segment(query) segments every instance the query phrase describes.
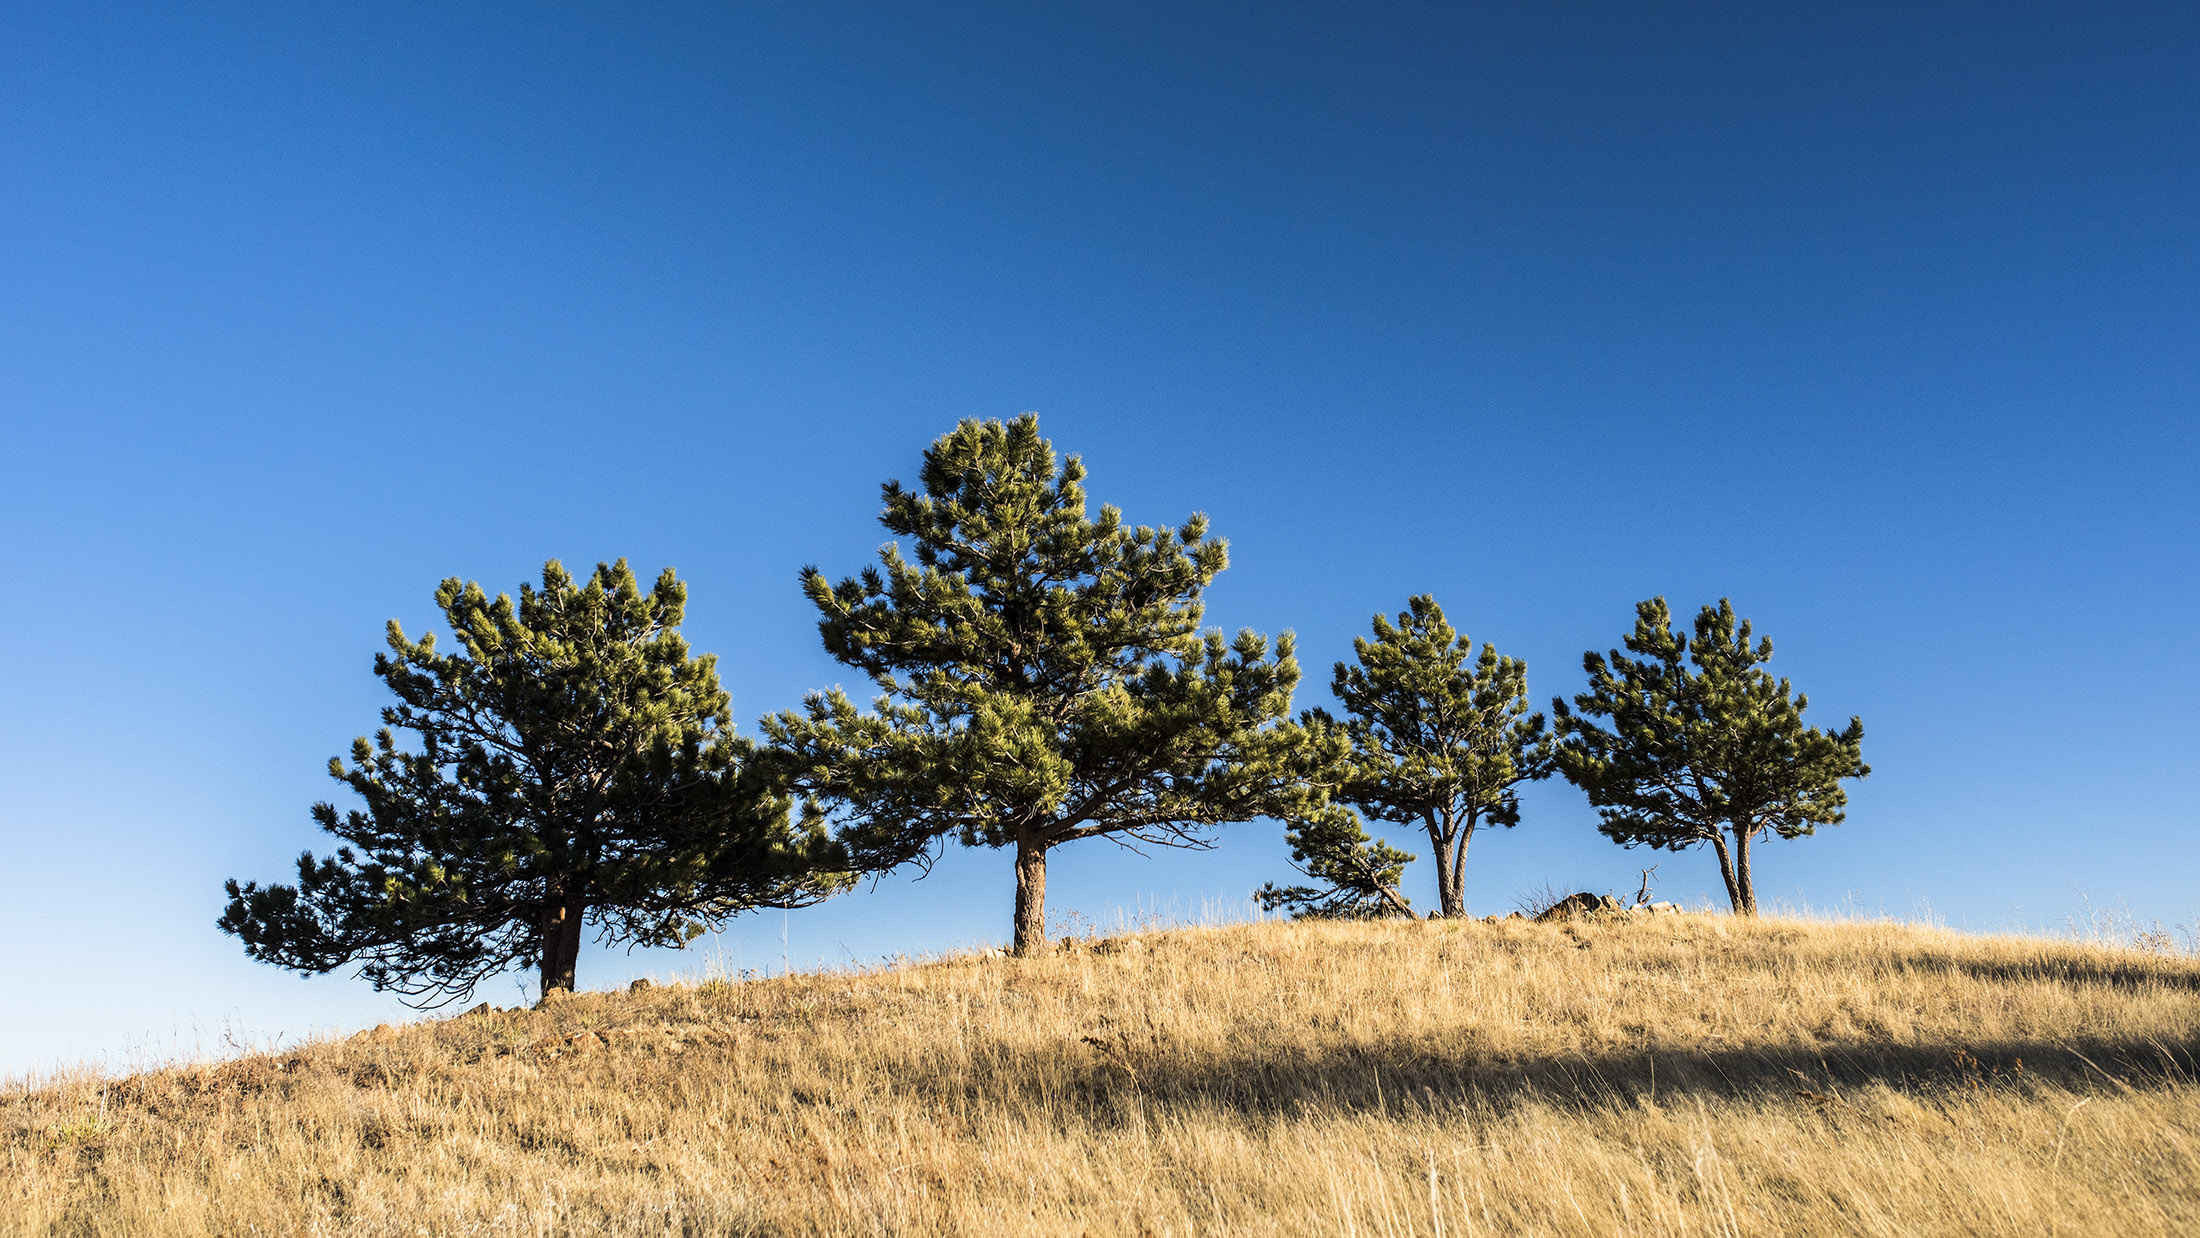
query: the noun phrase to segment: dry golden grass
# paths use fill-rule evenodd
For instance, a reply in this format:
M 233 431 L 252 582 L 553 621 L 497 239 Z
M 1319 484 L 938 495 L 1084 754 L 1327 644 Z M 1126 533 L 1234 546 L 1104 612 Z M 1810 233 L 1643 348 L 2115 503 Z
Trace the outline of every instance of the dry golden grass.
M 2200 966 L 2194 960 L 2022 938 L 1980 938 L 1903 926 L 1686 916 L 1564 926 L 1466 923 L 1263 924 L 1149 935 L 1137 949 L 1080 949 L 1033 962 L 972 956 L 895 969 L 573 997 L 539 1011 L 452 1018 L 268 1056 L 105 1081 L 88 1077 L 0 1094 L 0 1232 L 78 1234 L 1050 1233 L 1055 1234 L 2200 1234 Z

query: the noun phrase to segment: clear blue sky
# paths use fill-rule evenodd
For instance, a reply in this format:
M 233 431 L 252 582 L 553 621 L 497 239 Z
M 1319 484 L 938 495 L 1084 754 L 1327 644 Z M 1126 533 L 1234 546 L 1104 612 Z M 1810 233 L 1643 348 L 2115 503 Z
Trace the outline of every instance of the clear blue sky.
M 851 675 L 823 656 L 796 569 L 858 570 L 878 546 L 877 491 L 959 418 L 1036 411 L 1057 447 L 1086 457 L 1093 495 L 1148 523 L 1208 512 L 1234 558 L 1209 599 L 1213 623 L 1298 632 L 1310 706 L 1371 615 L 1430 590 L 1464 630 L 1528 660 L 1537 699 L 1579 690 L 1581 652 L 1617 643 L 1638 599 L 1735 600 L 1828 725 L 1862 714 L 1874 777 L 1854 789 L 1849 823 L 1759 855 L 1765 898 L 1935 916 L 1968 927 L 2057 926 L 2091 900 L 2175 925 L 2200 919 L 2200 677 L 2192 651 L 2200 581 L 2200 16 L 2188 5 L 1207 6 L 1062 4 L 964 6 L 10 6 L 0 18 L 0 489 L 10 581 L 0 616 L 0 1071 L 269 1041 L 403 1014 L 354 978 L 299 979 L 253 963 L 213 928 L 225 876 L 279 878 L 317 835 L 306 808 L 341 791 L 323 772 L 384 700 L 368 668 L 387 618 L 427 627 L 435 582 L 455 574 L 509 590 L 551 558 L 675 566 L 691 584 L 690 639 L 718 656 L 743 724 Z M 1009 929 L 1007 858 L 972 852 L 814 910 L 746 919 L 703 952 L 742 965 L 848 962 L 1001 940 Z M 1602 840 L 1578 791 L 1537 787 L 1518 830 L 1476 838 L 1466 883 L 1474 911 L 1502 911 L 1527 886 L 1626 888 L 1654 860 L 1667 897 L 1715 895 L 1713 858 L 1626 853 Z M 1212 853 L 1135 856 L 1089 842 L 1057 855 L 1054 910 L 1200 913 L 1289 873 L 1278 826 L 1232 827 Z M 703 966 L 704 956 L 590 953 L 583 987 Z

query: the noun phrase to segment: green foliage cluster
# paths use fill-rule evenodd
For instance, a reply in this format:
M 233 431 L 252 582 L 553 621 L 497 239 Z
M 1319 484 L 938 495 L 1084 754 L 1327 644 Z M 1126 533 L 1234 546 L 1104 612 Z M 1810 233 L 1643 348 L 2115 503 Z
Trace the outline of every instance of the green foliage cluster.
M 1842 779 L 1864 776 L 1859 721 L 1834 735 L 1802 726 L 1805 699 L 1759 668 L 1772 652 L 1724 602 L 1699 614 L 1693 642 L 1673 632 L 1663 599 L 1642 603 L 1625 653 L 1585 656 L 1591 691 L 1555 704 L 1556 731 L 1527 706 L 1526 665 L 1454 630 L 1432 596 L 1415 596 L 1333 668 L 1340 713 L 1289 714 L 1299 674 L 1291 638 L 1204 628 L 1203 592 L 1229 560 L 1198 514 L 1176 527 L 1130 527 L 1111 505 L 1090 512 L 1078 457 L 1059 458 L 1029 415 L 1007 422 L 967 420 L 926 450 L 917 486 L 885 483 L 880 521 L 894 535 L 876 565 L 835 583 L 814 566 L 800 574 L 826 649 L 877 689 L 866 710 L 836 688 L 762 720 L 762 745 L 735 734 L 712 656 L 692 654 L 678 632 L 687 593 L 670 568 L 645 592 L 622 559 L 579 584 L 554 560 L 516 600 L 449 578 L 435 596 L 459 651 L 407 637 L 394 619 L 373 668 L 398 700 L 330 771 L 365 807 L 314 806 L 314 820 L 342 843 L 329 857 L 300 856 L 295 884 L 230 883 L 221 923 L 255 958 L 310 974 L 356 963 L 370 983 L 425 1000 L 447 999 L 512 966 L 537 966 L 543 991 L 569 987 L 586 926 L 608 943 L 676 945 L 749 908 L 803 906 L 847 889 L 859 875 L 932 862 L 947 843 L 1015 850 L 1015 949 L 1043 950 L 1047 855 L 1071 841 L 1204 847 L 1223 823 L 1278 818 L 1307 884 L 1258 890 L 1262 906 L 1315 916 L 1414 915 L 1399 886 L 1411 855 L 1368 833 L 1369 822 L 1422 830 L 1437 864 L 1438 915 L 1464 915 L 1463 862 L 1476 829 L 1520 823 L 1519 787 L 1558 771 L 1586 791 L 1615 842 L 1667 848 L 1712 845 L 1738 912 L 1753 913 L 1748 843 L 1766 830 L 1789 838 L 1842 819 Z
M 1317 885 L 1281 886 L 1268 882 L 1254 892 L 1255 902 L 1265 910 L 1287 910 L 1302 918 L 1369 919 L 1387 916 L 1412 917 L 1416 914 L 1399 888 L 1405 868 L 1415 857 L 1370 836 L 1358 816 L 1343 805 L 1332 804 L 1290 824 L 1285 832 L 1293 863 Z

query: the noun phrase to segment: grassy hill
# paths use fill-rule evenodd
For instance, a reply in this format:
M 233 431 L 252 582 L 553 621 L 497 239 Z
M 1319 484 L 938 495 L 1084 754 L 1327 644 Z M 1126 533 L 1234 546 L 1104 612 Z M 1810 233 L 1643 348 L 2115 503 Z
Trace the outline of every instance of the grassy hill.
M 1898 926 L 1689 916 L 1581 923 L 1260 924 L 1123 938 L 1032 961 L 973 956 L 884 970 L 574 996 L 537 1011 L 468 1014 L 239 1061 L 0 1093 L 0 1233 L 215 1234 L 1041 1233 L 1062 1234 L 2200 1234 L 2200 963 L 2189 958 Z

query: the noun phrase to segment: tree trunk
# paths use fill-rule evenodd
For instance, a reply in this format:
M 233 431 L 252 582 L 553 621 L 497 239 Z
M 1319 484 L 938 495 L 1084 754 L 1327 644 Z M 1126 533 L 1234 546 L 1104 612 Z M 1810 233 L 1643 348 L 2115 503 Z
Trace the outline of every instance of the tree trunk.
M 1465 915 L 1463 895 L 1463 866 L 1466 849 L 1475 825 L 1472 814 L 1461 826 L 1446 810 L 1441 816 L 1436 809 L 1427 809 L 1424 816 L 1436 864 L 1439 908 L 1436 914 L 1447 919 Z
M 1047 844 L 1037 836 L 1025 834 L 1017 838 L 1015 866 L 1016 884 L 1014 915 L 1014 952 L 1021 957 L 1043 953 L 1047 948 L 1045 913 L 1046 859 Z
M 1456 831 L 1456 837 L 1451 850 L 1448 866 L 1440 871 L 1440 894 L 1441 914 L 1448 918 L 1464 917 L 1466 913 L 1463 894 L 1464 860 L 1476 825 L 1472 817 Z
M 1733 887 L 1736 893 L 1735 910 L 1738 915 L 1755 916 L 1758 910 L 1754 896 L 1750 862 L 1750 831 L 1738 826 L 1735 830 L 1735 874 Z
M 1372 866 L 1368 866 L 1365 870 L 1371 883 L 1375 885 L 1381 896 L 1390 907 L 1401 916 L 1408 918 L 1416 918 L 1407 901 L 1392 887 L 1381 882 Z
M 554 889 L 544 909 L 542 926 L 542 958 L 540 972 L 540 988 L 544 996 L 556 990 L 571 991 L 575 986 L 575 971 L 586 907 L 585 899 L 580 894 L 569 894 Z
M 1741 888 L 1738 884 L 1732 855 L 1723 834 L 1713 832 L 1709 839 L 1715 850 L 1719 863 L 1721 876 L 1730 899 L 1730 904 L 1736 914 L 1748 914 L 1743 912 L 1743 897 Z
M 1436 863 L 1436 875 L 1439 903 L 1438 915 L 1447 917 L 1459 914 L 1455 905 L 1456 893 L 1456 875 L 1451 844 L 1453 840 L 1447 836 L 1442 823 L 1432 815 L 1429 820 L 1427 829 Z

